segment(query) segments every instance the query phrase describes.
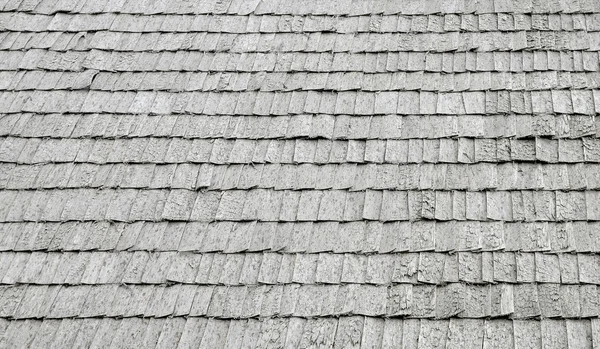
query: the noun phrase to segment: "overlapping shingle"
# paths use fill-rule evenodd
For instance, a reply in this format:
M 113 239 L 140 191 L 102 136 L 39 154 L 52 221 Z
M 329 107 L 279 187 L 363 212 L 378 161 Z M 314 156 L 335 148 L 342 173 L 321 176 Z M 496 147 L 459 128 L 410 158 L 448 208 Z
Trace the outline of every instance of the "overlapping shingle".
M 140 315 L 154 317 L 172 316 L 177 308 L 178 315 L 207 316 L 218 318 L 291 315 L 301 317 L 320 317 L 356 315 L 376 316 L 400 314 L 418 318 L 430 318 L 443 319 L 455 316 L 466 318 L 478 318 L 508 314 L 513 320 L 545 315 L 579 319 L 585 311 L 585 316 L 598 316 L 598 308 L 593 299 L 597 291 L 595 287 L 575 285 L 556 286 L 556 296 L 547 288 L 557 284 L 538 285 L 528 284 L 467 285 L 459 283 L 438 286 L 401 284 L 391 287 L 361 284 L 341 285 L 300 285 L 290 288 L 293 284 L 270 286 L 183 286 L 140 285 L 116 287 L 112 296 L 99 303 L 94 288 L 101 288 L 105 293 L 109 288 L 103 285 L 57 286 L 15 286 L 5 289 L 0 300 L 3 306 L 3 316 L 17 319 L 47 317 L 86 317 L 85 313 L 128 317 Z M 555 304 L 547 297 L 558 297 L 562 309 L 556 313 Z M 37 309 L 27 309 L 30 301 L 35 301 L 36 293 L 40 303 Z M 193 296 L 192 303 L 184 295 L 178 296 L 182 292 Z M 271 296 L 282 301 L 271 305 Z M 285 306 L 291 306 L 293 310 L 289 313 L 285 313 Z M 76 296 L 79 302 L 67 302 L 70 298 Z M 285 300 L 293 297 L 292 303 L 287 305 Z M 579 307 L 580 302 L 593 308 Z
M 540 288 L 559 287 L 561 282 L 565 284 L 596 285 L 600 284 L 595 272 L 598 267 L 598 259 L 586 254 L 574 254 L 575 265 L 564 255 L 548 255 L 541 253 L 488 252 L 483 254 L 476 252 L 458 252 L 458 255 L 448 256 L 441 252 L 433 252 L 368 255 L 362 254 L 354 256 L 340 253 L 297 254 L 284 251 L 280 253 L 222 254 L 217 253 L 159 252 L 152 254 L 145 252 L 69 252 L 48 254 L 40 252 L 3 252 L 2 259 L 12 264 L 2 271 L 2 283 L 9 285 L 14 282 L 29 284 L 116 284 L 120 283 L 160 285 L 166 280 L 188 284 L 206 283 L 218 285 L 273 284 L 284 281 L 288 272 L 281 264 L 288 260 L 292 269 L 290 275 L 293 282 L 305 284 L 322 283 L 329 284 L 352 283 L 366 283 L 380 285 L 409 282 L 415 284 L 442 284 L 446 282 L 464 282 L 484 284 L 494 282 L 518 282 L 538 283 Z M 261 263 L 254 278 L 250 279 L 242 274 L 245 264 L 255 259 Z M 52 265 L 63 265 L 64 270 L 42 270 L 40 263 Z M 221 268 L 222 276 L 210 280 L 213 268 Z M 413 263 L 414 272 L 403 270 L 408 262 Z M 83 266 L 71 265 L 75 260 L 87 265 Z M 72 276 L 65 279 L 59 273 Z M 530 262 L 536 262 L 535 267 L 529 266 Z M 574 276 L 568 269 L 574 267 Z M 591 287 L 586 294 L 596 289 Z M 549 276 L 548 268 L 553 268 Z M 405 278 L 411 275 L 415 278 Z

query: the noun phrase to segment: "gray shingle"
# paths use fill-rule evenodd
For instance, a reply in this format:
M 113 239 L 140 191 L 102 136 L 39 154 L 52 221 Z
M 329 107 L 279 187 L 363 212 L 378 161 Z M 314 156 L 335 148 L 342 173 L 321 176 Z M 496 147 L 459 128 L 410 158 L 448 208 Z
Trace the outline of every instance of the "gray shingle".
M 170 192 L 170 193 L 167 201 L 162 215 L 163 219 L 174 220 L 185 220 L 189 218 L 195 201 L 196 197 L 195 193 L 185 190 L 174 190 Z
M 569 348 L 571 346 L 589 347 L 592 345 L 591 334 L 592 330 L 589 322 L 584 322 L 577 320 L 567 320 L 566 323 L 567 340 Z

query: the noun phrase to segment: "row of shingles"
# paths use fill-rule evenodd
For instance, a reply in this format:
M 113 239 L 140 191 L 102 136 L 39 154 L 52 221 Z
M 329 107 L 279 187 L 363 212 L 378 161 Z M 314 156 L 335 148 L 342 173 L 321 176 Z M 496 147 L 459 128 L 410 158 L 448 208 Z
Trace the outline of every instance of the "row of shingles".
M 579 348 L 590 348 L 597 343 L 600 337 L 600 320 L 509 320 L 501 319 L 487 320 L 455 318 L 448 320 L 406 319 L 386 319 L 356 316 L 347 316 L 338 318 L 318 318 L 314 319 L 292 318 L 235 320 L 226 320 L 191 317 L 159 318 L 91 319 L 33 320 L 1 321 L 3 335 L 0 342 L 8 347 L 22 344 L 34 347 L 98 347 L 111 345 L 118 348 L 134 347 L 141 345 L 147 348 L 197 347 L 202 348 L 298 347 L 367 348 L 416 348 L 422 349 L 459 347 L 467 349 L 492 348 Z
M 1 252 L 0 259 L 3 263 L 0 272 L 0 283 L 5 285 L 18 284 L 51 285 L 144 284 L 157 284 L 176 283 L 225 286 L 267 284 L 358 284 L 387 285 L 400 283 L 441 285 L 460 282 L 472 284 L 507 283 L 574 284 L 600 285 L 600 258 L 596 254 L 487 252 L 458 252 L 454 254 L 431 252 L 364 255 L 352 253 L 348 254 L 317 253 L 311 254 L 267 253 L 207 253 L 201 254 L 185 252 L 112 252 Z
M 189 32 L 185 33 L 157 32 L 146 33 L 102 31 L 71 33 L 63 32 L 6 32 L 1 38 L 1 48 L 6 49 L 24 47 L 29 44 L 31 48 L 56 47 L 66 45 L 63 49 L 87 50 L 92 49 L 128 51 L 151 51 L 147 49 L 171 51 L 184 50 L 215 52 L 267 52 L 273 50 L 283 52 L 386 52 L 390 51 L 443 52 L 481 50 L 479 51 L 538 49 L 549 49 L 554 51 L 569 50 L 597 50 L 598 46 L 596 38 L 600 35 L 598 31 L 521 31 L 511 32 L 495 31 L 428 33 L 413 32 L 407 33 L 377 33 L 373 32 L 351 33 L 312 32 L 307 34 L 303 33 L 225 33 Z M 439 39 L 444 39 L 440 44 Z
M 571 191 L 429 191 L 373 190 L 360 191 L 338 190 L 281 190 L 261 189 L 200 192 L 181 189 L 164 190 L 112 189 L 63 189 L 27 191 L 3 190 L 0 196 L 5 205 L 0 212 L 0 222 L 40 221 L 47 222 L 102 220 L 125 222 L 162 220 L 211 222 L 215 221 L 312 222 L 316 221 L 353 222 L 367 220 L 390 222 L 420 220 L 450 221 L 454 220 L 481 221 L 485 220 L 511 222 L 528 221 L 538 222 L 567 221 L 600 221 L 600 191 L 585 190 Z
M 143 171 L 139 174 L 140 176 L 149 177 L 143 182 L 145 183 L 152 180 L 153 174 L 154 173 L 156 173 L 155 177 L 162 174 L 163 172 L 168 177 L 167 182 L 169 182 L 172 180 L 173 176 L 177 177 L 181 176 L 177 175 L 177 171 L 175 167 L 171 167 L 165 170 L 167 172 L 163 171 L 163 168 L 158 167 L 154 169 L 153 168 L 153 173 L 148 172 L 147 172 L 145 176 Z M 62 165 L 61 169 L 69 169 L 71 170 L 67 173 L 63 173 L 64 176 L 60 176 L 60 178 L 55 178 L 57 184 L 54 186 L 59 187 L 63 187 L 67 186 L 67 182 L 73 170 L 73 165 L 70 165 L 66 167 Z M 19 147 L 15 148 L 15 146 L 19 144 L 23 145 L 27 143 L 25 142 L 18 142 L 16 141 L 20 139 L 8 139 L 8 141 L 5 141 L 3 145 L 5 154 L 9 154 L 11 149 L 15 149 L 17 152 Z M 206 177 L 206 180 L 202 180 L 202 185 L 201 183 L 200 187 L 203 187 L 210 184 L 210 176 L 218 176 L 214 179 L 218 181 L 223 179 L 222 178 L 224 171 L 218 172 L 217 170 L 216 175 L 215 175 L 214 168 L 212 172 L 213 173 L 203 175 L 202 178 Z M 376 171 L 376 167 L 372 166 L 362 167 L 362 165 L 359 169 L 369 170 L 365 172 L 367 173 L 365 174 L 371 174 L 367 177 L 373 180 L 377 178 L 381 177 Z M 393 156 L 392 154 L 388 154 L 384 159 L 383 154 L 381 154 L 381 159 L 378 161 L 376 160 L 380 157 L 378 156 L 374 156 L 364 157 L 374 162 L 390 162 L 394 163 L 399 161 L 393 161 L 393 159 L 387 157 L 389 156 L 389 157 Z M 197 171 L 193 171 L 195 175 L 194 174 L 194 178 L 190 178 L 191 182 L 196 182 L 196 179 L 199 178 L 198 169 L 199 171 L 200 167 L 195 167 L 189 164 L 183 164 L 180 166 L 184 166 L 179 170 L 183 171 L 185 169 L 195 170 Z M 52 145 L 43 147 L 42 150 L 46 149 L 45 150 L 44 152 L 49 149 L 52 150 L 52 149 L 56 149 L 56 146 L 76 145 L 75 143 L 71 144 L 73 142 L 66 142 L 65 140 L 61 141 L 59 139 L 59 141 Z M 468 168 L 466 167 L 462 169 L 465 170 L 478 170 L 476 171 L 484 170 L 489 172 L 492 168 L 490 165 L 486 165 L 483 164 Z M 138 176 L 134 174 L 130 174 L 126 175 L 126 167 L 125 169 L 122 165 L 121 171 L 118 172 L 121 174 L 113 174 L 116 176 L 121 179 L 121 181 L 125 180 L 125 178 L 134 177 Z M 477 160 L 490 161 L 494 157 L 486 157 L 481 155 L 485 155 L 485 153 L 481 153 L 476 151 L 475 153 L 474 160 L 477 161 Z M 351 182 L 353 177 L 352 173 L 356 174 L 357 173 L 353 171 L 355 168 L 351 166 L 345 166 L 344 169 L 348 171 L 351 171 L 349 175 L 347 176 L 346 176 Z M 388 179 L 386 182 L 400 183 L 400 181 L 395 180 L 393 175 L 386 174 L 382 172 L 381 175 L 385 175 Z M 307 161 L 302 161 L 303 156 L 298 156 L 294 157 L 292 154 L 292 159 L 290 159 L 290 163 L 293 162 L 305 162 Z M 114 161 L 107 161 L 112 163 L 116 161 L 116 162 L 129 161 L 135 161 L 135 159 L 131 159 L 127 158 L 121 159 L 122 158 L 116 159 L 115 157 Z M 389 165 L 391 166 L 385 166 L 380 168 L 381 170 L 386 169 L 385 173 L 386 172 L 394 171 L 394 165 Z M 284 169 L 288 170 L 284 173 L 288 173 L 288 177 L 294 177 L 294 172 L 288 172 L 291 171 L 296 167 L 291 167 L 287 168 L 287 167 Z M 570 147 L 565 147 L 563 146 L 562 148 L 566 155 L 567 154 L 577 154 L 577 152 L 569 151 Z M 343 157 L 336 161 L 332 161 L 332 158 L 329 158 L 330 162 L 336 162 L 336 163 L 345 159 L 347 159 L 351 160 L 355 157 Z M 534 160 L 537 158 L 535 157 L 517 157 L 517 160 Z M 447 175 L 447 168 L 441 167 L 439 168 L 443 171 L 439 173 L 444 177 L 448 176 Z M 433 157 L 429 156 L 425 157 L 424 157 L 420 160 L 435 161 Z M 5 158 L 4 161 L 19 161 L 19 157 L 15 158 Z M 54 167 L 50 168 L 46 168 L 45 174 L 50 174 L 54 168 Z M 419 182 L 419 181 L 415 179 L 411 180 L 407 179 L 411 177 L 407 177 L 406 182 L 406 183 L 415 182 L 413 183 Z M 181 162 L 186 160 L 185 153 L 183 157 L 178 161 L 174 161 L 177 163 Z M 560 173 L 564 172 L 567 169 L 565 168 L 556 167 L 557 169 L 561 169 Z M 102 161 L 99 162 L 104 163 L 106 162 L 106 161 L 111 159 L 110 155 L 109 157 L 108 157 Z M 467 150 L 470 148 L 468 147 L 458 147 L 458 148 L 463 150 Z M 404 150 L 412 148 L 410 145 L 411 142 L 407 142 L 405 141 L 409 147 L 408 147 Z M 215 162 L 220 163 L 220 161 L 210 161 L 210 157 L 205 161 L 210 162 Z M 506 164 L 508 165 L 503 165 L 501 166 L 506 166 L 506 168 L 512 168 L 513 165 L 510 165 Z M 589 161 L 593 161 L 593 157 L 589 157 L 585 160 Z M 551 176 L 546 176 L 547 179 L 550 179 L 550 184 L 552 182 L 551 178 L 554 178 Z M 461 172 L 461 167 L 456 167 L 457 172 Z M 583 183 L 584 181 L 585 180 L 581 179 L 576 182 Z M 194 142 L 195 147 L 196 146 L 200 145 L 200 143 Z M 584 159 L 579 157 L 574 157 L 576 158 L 580 158 L 579 161 L 584 161 Z M 174 151 L 170 155 L 177 154 L 177 153 L 178 152 Z M 582 188 L 582 184 L 578 184 L 577 187 Z M 235 172 L 231 174 L 230 175 L 230 176 L 236 176 Z M 108 171 L 104 177 L 109 176 L 109 172 Z M 275 158 L 271 157 L 268 158 L 271 160 L 275 160 Z M 30 180 L 34 180 L 36 178 L 30 177 L 29 178 Z M 146 159 L 152 162 L 154 162 L 154 160 L 152 159 Z M 260 176 L 260 173 L 256 172 L 255 175 Z M 278 186 L 274 181 L 274 187 L 278 187 Z M 363 189 L 369 187 L 369 185 L 365 185 Z M 594 143 L 590 143 L 585 145 L 589 146 L 588 147 Z M 543 149 L 545 149 L 542 147 L 538 147 L 538 150 Z M 107 147 L 101 148 L 103 147 L 98 147 L 98 149 L 104 149 Z M 506 159 L 506 161 L 514 160 L 516 159 Z M 122 150 L 125 148 L 120 147 L 116 147 Z M 400 175 L 404 172 L 400 171 L 398 175 Z M 467 163 L 469 161 L 462 161 L 463 163 Z M 365 180 L 365 183 L 368 183 L 370 181 Z M 233 161 L 237 163 L 239 159 Z M 521 164 L 520 166 L 526 166 L 525 164 Z M 437 160 L 439 160 L 443 161 L 444 160 L 438 158 Z M 537 182 L 533 179 L 530 179 L 534 182 Z M 233 177 L 232 178 L 229 182 L 233 181 Z M 127 141 L 123 144 L 127 145 Z M 234 147 L 230 149 L 236 149 L 236 147 Z M 375 147 L 370 147 L 368 148 L 372 149 Z M 421 149 L 421 147 L 417 147 L 417 149 Z M 177 146 L 172 147 L 177 149 Z M 233 160 L 230 157 L 229 161 Z M 61 160 L 59 159 L 51 159 L 54 160 Z M 399 160 L 402 162 L 402 159 L 396 159 Z M 218 175 L 218 173 L 221 173 L 221 176 Z M 164 140 L 168 142 L 167 138 Z M 99 161 L 92 161 L 94 163 Z M 401 148 L 394 148 L 397 149 L 403 149 Z M 545 160 L 543 159 L 536 159 L 539 160 Z M 477 143 L 477 140 L 475 140 L 475 143 Z M 428 152 L 424 152 L 425 155 Z M 397 171 L 400 168 L 396 168 Z M 331 171 L 329 172 L 336 173 L 332 171 Z M 308 175 L 307 179 L 310 178 Z M 124 186 L 127 187 L 126 183 Z M 169 144 L 165 142 L 164 144 Z M 280 159 L 279 157 L 280 161 L 281 163 L 281 157 Z M 561 160 L 559 159 L 561 158 L 557 159 L 555 160 Z M 117 161 L 117 160 L 121 160 L 122 161 Z M 392 142 L 388 141 L 388 143 Z M 159 144 L 163 144 L 161 143 L 159 142 Z M 238 150 L 241 148 L 237 148 Z M 563 156 L 563 160 L 565 159 Z M 75 160 L 78 158 L 74 158 Z M 286 161 L 282 162 L 286 163 Z M 76 176 L 77 172 L 75 172 Z M 210 143 L 206 143 L 209 144 L 210 146 Z M 163 159 L 161 162 L 164 161 Z M 256 171 L 256 168 L 252 168 L 255 169 Z M 509 186 L 511 185 L 506 184 Z M 436 149 L 436 147 L 433 148 Z M 479 156 L 476 155 L 479 154 Z M 291 160 L 294 159 L 294 161 Z M 269 167 L 266 168 L 269 169 Z M 517 180 L 516 177 L 515 180 Z M 163 182 L 163 180 L 160 181 Z M 440 145 L 439 143 L 438 146 Z M 477 144 L 476 147 L 477 149 Z M 111 148 L 113 147 L 108 147 Z M 168 156 L 168 151 L 167 154 Z M 589 153 L 588 156 L 590 155 Z M 189 160 L 191 159 L 186 159 Z M 248 161 L 250 160 L 249 158 Z M 464 160 L 466 159 L 461 159 Z M 267 174 L 269 173 L 268 171 Z M 505 182 L 508 183 L 510 182 Z M 410 184 L 405 184 L 408 185 Z M 583 187 L 585 186 L 584 184 Z
M 21 34 L 16 35 L 12 32 L 3 35 L 1 48 L 5 49 L 26 47 L 28 41 L 32 41 L 30 48 L 56 47 L 60 51 L 68 50 L 85 51 L 94 49 L 138 52 L 143 51 L 171 51 L 188 50 L 193 51 L 242 53 L 251 52 L 264 53 L 272 51 L 281 52 L 324 52 L 335 53 L 345 52 L 360 53 L 399 52 L 405 51 L 420 52 L 464 52 L 476 50 L 480 51 L 541 50 L 559 51 L 566 50 L 584 50 L 599 51 L 600 45 L 597 41 L 600 36 L 600 31 L 522 31 L 506 32 L 500 31 L 478 32 L 414 33 L 358 33 L 354 34 L 315 32 L 307 34 L 301 33 L 250 33 L 246 34 L 197 32 L 189 33 L 167 33 L 163 32 L 139 33 L 103 31 L 83 33 L 45 32 Z
M 587 318 L 600 316 L 599 293 L 596 285 L 526 284 L 507 284 L 477 285 L 458 283 L 450 283 L 442 286 L 402 284 L 383 286 L 361 284 L 327 285 L 290 284 L 241 286 L 167 285 L 86 285 L 64 286 L 15 285 L 3 287 L 0 297 L 0 317 L 17 319 L 89 317 L 133 317 L 202 316 L 231 319 L 262 317 L 323 317 L 357 315 L 384 317 L 397 316 L 444 319 L 455 317 L 469 318 L 504 317 L 508 316 L 514 319 L 522 319 L 538 317 L 551 318 Z
M 410 47 L 393 47 L 389 49 L 377 46 L 365 50 L 362 45 L 350 46 L 351 38 L 330 38 L 337 43 L 330 49 L 322 39 L 324 47 L 308 47 L 297 38 L 276 38 L 289 45 L 259 42 L 255 44 L 244 42 L 244 38 L 228 38 L 232 43 L 217 42 L 220 46 L 208 46 L 198 42 L 200 38 L 188 44 L 194 34 L 123 34 L 124 38 L 112 37 L 115 32 L 95 32 L 87 35 L 52 32 L 3 37 L 0 46 L 3 50 L 3 70 L 13 68 L 63 70 L 81 69 L 81 65 L 104 70 L 116 69 L 122 71 L 146 71 L 150 68 L 147 63 L 161 71 L 176 70 L 195 71 L 199 69 L 206 71 L 211 65 L 220 70 L 263 71 L 287 69 L 303 69 L 307 71 L 326 71 L 325 67 L 335 67 L 334 61 L 344 62 L 353 71 L 377 71 L 381 69 L 396 71 L 417 71 L 419 67 L 425 66 L 425 59 L 410 61 L 409 52 L 415 59 L 424 56 L 429 50 L 440 53 L 431 57 L 427 69 L 442 71 L 466 71 L 473 64 L 475 55 L 464 50 L 495 51 L 518 50 L 512 47 L 494 47 L 489 41 L 502 38 L 472 38 L 477 42 L 488 42 L 488 46 L 476 47 L 472 44 L 465 44 L 461 47 L 436 50 L 432 47 L 421 47 L 410 53 Z M 515 66 L 519 64 L 532 70 L 574 69 L 591 70 L 594 62 L 580 57 L 589 56 L 593 58 L 595 54 L 580 50 L 598 51 L 595 38 L 600 32 L 593 32 L 584 36 L 591 36 L 591 46 L 584 43 L 577 45 L 572 38 L 559 38 L 572 45 L 543 45 L 530 38 L 532 42 L 517 49 L 539 50 L 535 58 L 533 52 L 524 51 L 487 53 L 486 64 L 479 64 L 487 69 L 503 71 L 518 71 Z M 401 39 L 360 38 L 364 41 L 388 41 Z M 456 55 L 456 62 L 441 63 L 443 55 L 446 60 Z M 97 41 L 114 43 L 110 47 Z M 497 57 L 495 62 L 489 60 L 492 56 Z M 174 42 L 169 47 L 163 42 Z M 489 34 L 502 34 L 502 32 L 489 32 Z M 446 40 L 468 39 L 460 37 Z M 71 60 L 60 62 L 64 57 Z M 332 68 L 336 71 L 344 71 L 339 68 Z M 201 36 L 210 34 L 202 33 L 196 35 Z M 566 60 L 570 57 L 574 59 L 570 62 Z M 397 34 L 380 34 L 390 36 Z M 567 50 L 576 52 L 560 52 Z M 217 36 L 226 34 L 211 34 Z
M 334 114 L 373 115 L 396 114 L 405 115 L 416 114 L 431 115 L 435 114 L 446 115 L 510 113 L 515 114 L 548 114 L 548 113 L 589 115 L 600 110 L 600 90 L 544 90 L 519 92 L 501 91 L 480 91 L 439 93 L 433 92 L 401 91 L 368 92 L 358 91 L 329 92 L 313 91 L 273 92 L 189 92 L 177 93 L 144 91 L 136 92 L 84 91 L 4 91 L 0 96 L 0 104 L 6 113 L 20 113 L 24 112 L 43 113 L 129 113 L 140 114 L 147 113 L 158 114 L 189 113 L 211 115 L 267 115 L 278 116 L 294 114 Z
M 0 161 L 22 164 L 73 163 L 114 164 L 123 162 L 141 164 L 279 164 L 340 164 L 344 163 L 391 164 L 419 164 L 423 163 L 460 164 L 522 162 L 563 163 L 594 163 L 599 161 L 600 141 L 597 137 L 570 139 L 517 139 L 501 138 L 497 139 L 463 138 L 384 140 L 377 139 L 361 140 L 295 139 L 284 140 L 274 139 L 265 140 L 216 138 L 212 139 L 160 138 L 149 137 L 126 139 L 28 138 L 6 137 L 0 139 Z M 173 168 L 160 167 L 164 173 L 173 172 Z M 165 180 L 170 180 L 171 174 L 165 174 Z M 71 173 L 59 175 L 63 179 Z
M 0 163 L 0 189 L 26 190 L 41 189 L 109 188 L 150 189 L 200 189 L 217 190 L 250 189 L 299 190 L 312 189 L 346 189 L 357 191 L 368 189 L 425 190 L 584 190 L 599 190 L 600 184 L 597 175 L 600 170 L 600 164 L 542 164 L 536 163 L 470 164 L 412 164 L 408 165 L 386 164 L 328 164 L 324 165 L 302 164 L 275 164 L 235 165 L 191 164 L 185 163 L 173 165 L 139 164 L 107 164 L 73 163 L 34 165 L 17 165 L 13 163 Z M 63 173 L 63 178 L 49 177 L 49 173 Z M 164 173 L 170 174 L 165 179 Z
M 334 73 L 219 73 L 214 74 L 191 72 L 136 72 L 117 73 L 88 70 L 81 72 L 61 72 L 37 70 L 22 71 L 0 71 L 0 91 L 52 90 L 79 90 L 86 89 L 104 91 L 177 91 L 181 92 L 204 91 L 240 92 L 247 91 L 280 92 L 299 91 L 328 91 L 332 92 L 353 90 L 366 92 L 373 91 L 418 91 L 441 92 L 482 91 L 528 91 L 560 89 L 598 89 L 600 85 L 600 72 L 575 73 L 550 71 L 526 73 L 474 72 L 451 74 L 422 72 L 412 73 L 368 73 L 356 72 Z M 598 67 L 598 61 L 593 66 Z
M 475 138 L 464 144 L 478 143 L 474 156 L 461 157 L 461 162 L 468 162 L 480 158 L 481 145 L 489 140 L 476 140 L 487 138 L 580 138 L 588 136 L 600 137 L 600 121 L 592 115 L 550 114 L 517 115 L 513 114 L 465 115 L 383 115 L 362 116 L 319 114 L 299 114 L 291 116 L 245 116 L 171 114 L 159 115 L 137 114 L 37 114 L 0 114 L 0 136 L 12 136 L 24 138 L 137 138 L 141 137 L 164 138 L 200 138 L 215 139 L 220 138 L 242 140 L 293 139 L 379 140 L 453 138 Z M 472 151 L 461 147 L 461 151 L 471 155 Z M 450 140 L 446 139 L 446 146 L 452 147 Z M 548 157 L 543 161 L 552 161 Z
M 138 90 L 171 91 L 259 91 L 294 91 L 298 90 L 333 91 L 359 90 L 364 91 L 403 91 L 407 90 L 456 92 L 465 91 L 496 91 L 500 90 L 515 91 L 526 91 L 556 89 L 594 89 L 599 87 L 598 72 L 578 73 L 563 72 L 507 73 L 492 73 L 488 72 L 456 74 L 430 73 L 379 73 L 375 74 L 349 73 L 216 73 L 214 78 L 207 73 L 178 72 L 126 73 L 103 73 L 97 75 L 88 87 L 93 90 L 120 91 Z M 95 72 L 72 73 L 40 72 L 5 72 L 7 79 L 6 85 L 0 87 L 4 90 L 22 90 L 37 89 L 37 82 L 43 78 L 48 78 L 57 81 L 56 86 L 48 89 L 75 89 L 87 83 L 89 78 Z
M 134 1 L 115 0 L 85 1 L 74 3 L 67 1 L 48 0 L 36 1 L 12 1 L 4 0 L 0 5 L 3 11 L 17 11 L 50 14 L 58 12 L 85 13 L 125 13 L 150 15 L 155 14 L 235 14 L 239 15 L 258 14 L 317 14 L 349 15 L 353 16 L 375 14 L 407 14 L 472 13 L 500 13 L 504 12 L 525 13 L 591 13 L 600 11 L 600 6 L 592 0 L 583 0 L 575 3 L 554 1 L 548 2 L 525 1 L 517 4 L 510 0 L 461 1 L 439 0 L 429 1 L 425 4 L 420 4 L 410 0 L 396 1 L 369 1 L 358 4 L 353 3 L 349 0 L 341 1 L 301 1 L 295 4 L 279 0 L 257 1 L 222 1 L 214 0 L 197 3 L 191 3 L 187 1 L 179 1 L 174 3 L 169 1 L 148 1 L 141 5 Z
M 512 114 L 464 115 L 373 115 L 367 118 L 361 116 L 320 114 L 302 114 L 283 116 L 265 116 L 244 115 L 240 116 L 173 114 L 158 115 L 140 114 L 37 114 L 0 114 L 0 136 L 15 136 L 25 138 L 137 138 L 141 137 L 164 138 L 200 138 L 215 139 L 219 138 L 244 140 L 293 139 L 377 140 L 458 138 L 577 138 L 600 135 L 600 124 L 593 115 L 549 114 L 518 115 Z M 463 150 L 469 154 L 473 151 Z
M 465 202 L 465 193 L 437 192 L 374 191 L 348 193 L 341 191 L 240 191 L 197 193 L 184 190 L 162 191 L 151 190 L 139 191 L 126 189 L 119 191 L 72 190 L 27 192 L 3 191 L 1 197 L 13 206 L 3 209 L 3 222 L 37 221 L 52 222 L 90 220 L 108 220 L 125 222 L 164 220 L 188 220 L 201 222 L 224 221 L 225 225 L 248 221 L 273 222 L 283 222 L 304 221 L 298 228 L 305 234 L 312 235 L 312 221 L 331 222 L 346 222 L 345 228 L 362 229 L 361 220 L 402 222 L 417 219 L 456 222 L 452 219 L 469 220 L 463 224 L 479 224 L 480 220 L 505 221 L 537 221 L 543 228 L 546 221 L 583 221 L 597 219 L 596 207 L 597 193 L 593 192 L 487 192 L 469 192 Z M 432 229 L 421 233 L 424 240 L 417 245 L 433 245 L 434 228 L 431 224 Z M 222 241 L 212 241 L 216 245 L 226 244 L 227 236 L 221 235 Z M 261 206 L 256 206 L 255 200 L 261 200 Z M 495 237 L 503 231 L 499 231 L 490 235 Z M 487 243 L 494 241 L 490 236 Z M 266 212 L 258 207 L 271 210 Z M 95 202 L 88 202 L 91 197 Z
M 18 71 L 4 71 L 0 72 L 0 78 L 3 82 L 0 86 L 1 90 L 26 90 L 30 89 L 37 90 L 74 90 L 89 89 L 97 72 L 93 70 L 86 70 L 82 72 L 51 72 L 39 70 L 27 71 L 20 70 Z M 98 89 L 97 87 L 92 89 Z
M 18 12 L 0 12 L 0 27 L 6 31 L 23 33 L 34 32 L 77 32 L 100 31 L 129 32 L 195 32 L 240 33 L 328 32 L 347 33 L 370 32 L 410 32 L 417 33 L 432 32 L 436 33 L 458 31 L 468 32 L 505 31 L 593 31 L 600 31 L 600 17 L 597 13 L 549 14 L 519 14 L 509 13 L 425 15 L 379 15 L 350 17 L 327 15 L 294 16 L 288 15 L 252 15 L 248 16 L 226 15 L 161 15 L 143 16 L 127 14 L 106 13 L 100 14 L 79 14 L 59 13 L 52 15 L 46 15 Z
M 20 321 L 2 321 L 3 336 L 0 343 L 7 346 L 28 345 L 32 347 L 47 348 L 85 347 L 96 348 L 101 347 L 122 348 L 141 346 L 148 348 L 186 348 L 190 347 L 203 348 L 235 348 L 243 346 L 250 347 L 255 345 L 266 346 L 275 344 L 279 341 L 286 343 L 289 319 L 259 320 L 224 320 L 201 318 L 178 318 L 137 318 L 117 319 L 111 318 L 26 320 Z M 327 322 L 328 320 L 310 320 L 307 330 Z M 292 333 L 287 341 L 290 345 L 299 344 L 300 338 Z M 297 326 L 302 331 L 307 320 L 299 319 L 289 327 Z M 338 342 L 343 343 L 347 341 L 345 333 L 340 331 Z M 269 337 L 274 333 L 280 334 L 280 339 L 273 340 Z M 363 317 L 357 317 L 355 321 L 363 323 Z M 362 334 L 362 327 L 357 330 Z
M 81 45 L 79 38 L 70 34 L 56 35 L 49 34 L 41 40 L 30 40 L 26 43 L 19 41 L 7 41 L 2 55 L 0 70 L 18 70 L 80 71 L 85 68 L 106 71 L 127 71 L 228 72 L 366 72 L 415 72 L 424 71 L 450 73 L 457 73 L 481 71 L 488 72 L 513 72 L 558 71 L 569 72 L 596 71 L 597 52 L 572 50 L 566 51 L 549 51 L 545 48 L 524 51 L 464 52 L 410 52 L 406 51 L 370 53 L 330 52 L 262 52 L 258 53 L 206 52 L 184 50 L 156 52 L 135 52 L 127 46 L 122 46 L 120 51 L 104 51 L 100 50 L 82 51 L 67 50 Z
M 343 223 L 335 222 L 288 222 L 284 223 L 266 222 L 219 222 L 211 223 L 187 222 L 158 222 L 112 223 L 107 221 L 71 222 L 58 223 L 4 223 L 0 225 L 3 234 L 0 246 L 1 251 L 142 251 L 187 251 L 236 253 L 265 251 L 291 253 L 316 253 L 323 252 L 368 254 L 379 253 L 432 251 L 443 252 L 469 251 L 474 252 L 491 251 L 562 253 L 576 252 L 580 253 L 599 252 L 598 222 L 536 223 L 508 223 L 485 221 L 459 221 L 439 222 L 429 221 L 384 223 L 372 221 Z M 532 254 L 527 259 L 533 265 Z M 565 257 L 573 265 L 572 257 Z

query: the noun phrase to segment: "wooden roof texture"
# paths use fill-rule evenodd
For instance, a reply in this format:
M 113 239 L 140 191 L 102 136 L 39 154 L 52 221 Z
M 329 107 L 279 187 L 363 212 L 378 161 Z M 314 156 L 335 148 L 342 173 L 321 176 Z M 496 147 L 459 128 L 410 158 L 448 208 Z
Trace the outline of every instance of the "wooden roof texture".
M 0 0 L 0 348 L 394 348 L 439 349 L 600 348 L 600 120 L 600 0 Z

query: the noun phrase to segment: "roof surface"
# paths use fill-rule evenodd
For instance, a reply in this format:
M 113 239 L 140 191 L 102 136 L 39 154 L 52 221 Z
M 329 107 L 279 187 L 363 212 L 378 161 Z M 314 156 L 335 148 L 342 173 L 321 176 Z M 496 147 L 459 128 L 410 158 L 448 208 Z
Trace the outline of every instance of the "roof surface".
M 63 348 L 443 348 L 600 348 L 600 120 L 600 1 L 592 0 L 53 0 L 0 0 L 0 347 Z

